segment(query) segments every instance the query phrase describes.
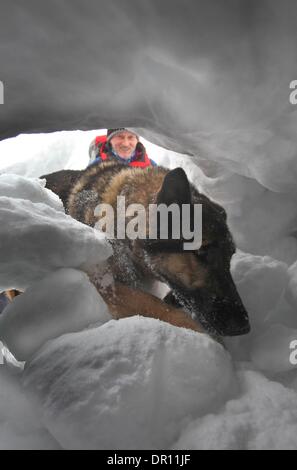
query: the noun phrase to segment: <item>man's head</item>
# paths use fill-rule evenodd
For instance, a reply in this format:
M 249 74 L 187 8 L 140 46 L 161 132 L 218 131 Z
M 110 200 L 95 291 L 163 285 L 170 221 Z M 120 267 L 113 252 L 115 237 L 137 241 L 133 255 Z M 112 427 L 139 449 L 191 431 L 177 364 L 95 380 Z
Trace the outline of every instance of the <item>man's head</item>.
M 136 148 L 137 142 L 138 144 L 139 139 L 138 135 L 134 132 L 128 129 L 124 128 L 118 128 L 116 129 L 108 129 L 107 134 L 107 140 L 110 144 L 115 153 L 124 159 L 129 159 L 133 154 Z

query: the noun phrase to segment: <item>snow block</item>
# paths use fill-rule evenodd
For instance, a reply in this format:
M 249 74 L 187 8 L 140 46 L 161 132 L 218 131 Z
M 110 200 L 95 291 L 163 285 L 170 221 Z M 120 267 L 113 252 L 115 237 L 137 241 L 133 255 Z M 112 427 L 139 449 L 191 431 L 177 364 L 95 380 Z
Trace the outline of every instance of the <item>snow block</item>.
M 179 440 L 174 444 L 173 448 L 178 449 L 213 450 L 296 450 L 297 444 L 296 424 L 297 420 L 297 394 L 279 383 L 269 380 L 261 374 L 250 370 L 239 372 L 239 379 L 242 392 L 238 398 L 228 401 L 224 407 L 218 411 L 193 422 L 183 432 Z
M 112 320 L 100 327 L 74 334 L 69 334 L 47 343 L 25 367 L 24 385 L 37 396 L 42 410 L 42 418 L 47 428 L 64 449 L 157 449 L 168 448 L 179 436 L 182 428 L 189 420 L 207 413 L 224 403 L 236 389 L 232 364 L 229 355 L 223 347 L 206 335 L 170 325 L 155 319 L 132 317 L 116 321 Z
M 28 200 L 34 203 L 43 203 L 59 211 L 64 212 L 63 204 L 57 195 L 45 187 L 46 182 L 44 179 L 32 178 L 28 178 L 13 174 L 0 174 L 0 197 L 3 196 L 10 197 L 16 199 L 23 199 Z
M 62 269 L 47 276 L 41 281 L 34 284 L 21 295 L 15 298 L 5 309 L 0 317 L 0 339 L 19 361 L 25 361 L 48 340 L 59 336 L 65 333 L 79 331 L 94 323 L 101 324 L 111 319 L 105 303 L 85 273 L 72 269 Z
M 34 401 L 31 401 L 29 397 L 24 394 L 19 375 L 10 373 L 3 364 L 0 368 L 0 450 L 52 450 L 60 448 L 41 423 L 39 419 Z
M 255 339 L 252 343 L 251 358 L 255 366 L 260 370 L 272 373 L 280 373 L 296 369 L 296 365 L 290 360 L 292 351 L 290 346 L 293 341 L 297 341 L 297 329 L 291 329 L 279 324 L 274 324 L 266 332 Z
M 61 211 L 57 211 L 44 203 L 33 203 L 29 200 L 0 197 L 0 291 L 14 288 L 23 290 L 46 275 L 60 268 L 76 268 L 85 270 L 108 258 L 112 251 L 102 233 L 75 220 Z
M 252 332 L 267 327 L 266 319 L 269 314 L 275 307 L 285 291 L 288 281 L 288 268 L 286 264 L 276 260 L 267 256 L 262 257 L 244 253 L 239 251 L 233 257 L 231 263 L 232 275 L 237 287 L 238 291 L 249 314 L 252 328 Z

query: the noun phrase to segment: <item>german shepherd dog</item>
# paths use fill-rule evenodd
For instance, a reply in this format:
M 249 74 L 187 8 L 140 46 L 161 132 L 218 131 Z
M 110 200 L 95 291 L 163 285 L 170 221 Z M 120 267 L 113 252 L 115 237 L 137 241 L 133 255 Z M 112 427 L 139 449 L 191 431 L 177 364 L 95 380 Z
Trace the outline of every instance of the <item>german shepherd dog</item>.
M 108 260 L 106 271 L 88 273 L 91 280 L 95 285 L 107 304 L 114 318 L 124 317 L 137 314 L 156 318 L 180 326 L 206 332 L 216 337 L 242 335 L 248 333 L 250 329 L 248 316 L 230 274 L 230 260 L 236 248 L 226 222 L 226 213 L 224 209 L 199 192 L 189 181 L 183 169 L 177 168 L 171 171 L 162 167 L 154 167 L 143 169 L 132 168 L 117 162 L 110 161 L 89 167 L 84 171 L 64 170 L 40 177 L 46 179 L 46 186 L 60 197 L 68 214 L 83 223 L 94 227 L 98 220 L 95 209 L 98 204 L 110 204 L 116 210 L 117 196 L 124 196 L 127 204 L 140 203 L 146 208 L 151 204 L 179 204 L 202 205 L 202 245 L 198 250 L 184 251 L 181 240 L 171 239 L 120 239 L 116 237 L 111 242 L 113 249 L 113 256 Z M 145 279 L 158 280 L 166 284 L 171 290 L 163 300 L 143 291 L 141 284 Z M 102 282 L 103 276 L 106 281 L 106 273 L 110 275 L 111 283 Z

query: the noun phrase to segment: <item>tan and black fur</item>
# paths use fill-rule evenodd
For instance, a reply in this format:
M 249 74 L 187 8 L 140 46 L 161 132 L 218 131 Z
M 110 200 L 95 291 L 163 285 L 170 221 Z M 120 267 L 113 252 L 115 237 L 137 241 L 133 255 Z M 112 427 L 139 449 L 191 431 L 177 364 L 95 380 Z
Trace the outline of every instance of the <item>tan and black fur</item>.
M 89 276 L 106 302 L 115 318 L 138 314 L 161 319 L 170 323 L 200 331 L 207 331 L 211 334 L 224 336 L 246 334 L 249 330 L 249 323 L 247 314 L 238 294 L 230 273 L 230 261 L 235 249 L 234 243 L 226 222 L 226 214 L 223 208 L 199 192 L 189 183 L 184 171 L 180 168 L 171 171 L 161 167 L 152 167 L 144 170 L 128 167 L 116 162 L 107 162 L 92 166 L 82 171 L 66 170 L 43 176 L 47 181 L 46 186 L 60 196 L 68 213 L 82 223 L 94 226 L 97 220 L 93 212 L 99 203 L 109 203 L 116 209 L 117 196 L 126 196 L 126 206 L 132 203 L 140 203 L 147 208 L 150 203 L 202 204 L 203 220 L 203 243 L 199 250 L 191 252 L 183 250 L 169 240 L 129 240 L 112 240 L 114 255 L 108 260 L 108 266 L 103 273 L 95 269 Z M 142 280 L 148 278 L 164 282 L 172 289 L 163 301 L 154 296 L 143 291 L 141 287 Z M 101 280 L 107 269 L 112 279 L 112 284 L 102 286 Z

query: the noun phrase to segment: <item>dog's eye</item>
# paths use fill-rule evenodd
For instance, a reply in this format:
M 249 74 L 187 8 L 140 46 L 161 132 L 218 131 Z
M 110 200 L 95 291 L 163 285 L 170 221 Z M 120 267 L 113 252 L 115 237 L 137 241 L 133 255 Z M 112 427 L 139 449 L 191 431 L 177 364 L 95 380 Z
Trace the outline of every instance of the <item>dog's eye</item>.
M 195 254 L 199 261 L 207 261 L 207 257 L 211 249 L 215 247 L 216 246 L 216 242 L 212 242 L 201 246 L 201 247 Z
M 195 255 L 198 259 L 200 261 L 206 261 L 207 259 L 208 251 L 204 249 L 202 249 L 198 250 L 195 254 Z

